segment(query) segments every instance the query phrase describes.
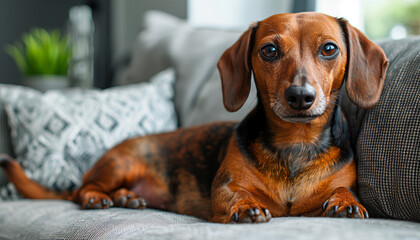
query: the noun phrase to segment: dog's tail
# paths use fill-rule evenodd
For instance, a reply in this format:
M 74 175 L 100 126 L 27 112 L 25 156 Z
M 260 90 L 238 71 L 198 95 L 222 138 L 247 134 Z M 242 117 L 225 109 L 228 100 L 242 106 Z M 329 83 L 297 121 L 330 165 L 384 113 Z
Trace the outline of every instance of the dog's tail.
M 16 188 L 21 195 L 26 198 L 37 199 L 59 199 L 68 200 L 72 201 L 72 191 L 59 192 L 48 189 L 44 187 L 32 180 L 27 177 L 23 169 L 19 163 L 7 155 L 3 154 L 0 154 L 0 165 L 3 169 L 10 182 L 13 183 Z

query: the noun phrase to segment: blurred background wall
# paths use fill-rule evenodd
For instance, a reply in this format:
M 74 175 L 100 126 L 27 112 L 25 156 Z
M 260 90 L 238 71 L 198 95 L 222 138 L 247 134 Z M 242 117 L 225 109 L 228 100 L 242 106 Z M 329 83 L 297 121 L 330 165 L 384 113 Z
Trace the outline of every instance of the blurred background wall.
M 161 10 L 187 20 L 193 25 L 199 27 L 213 27 L 233 29 L 244 29 L 251 23 L 276 13 L 288 12 L 315 11 L 323 12 L 338 17 L 345 17 L 352 24 L 363 31 L 372 39 L 389 38 L 402 38 L 407 36 L 420 34 L 420 0 L 256 0 L 68 0 L 64 1 L 50 0 L 0 0 L 0 83 L 7 83 L 20 84 L 22 77 L 12 58 L 5 53 L 5 46 L 19 40 L 24 33 L 35 27 L 50 29 L 60 29 L 65 33 L 67 29 L 68 14 L 71 7 L 78 5 L 87 5 L 91 7 L 95 26 L 94 41 L 94 87 L 104 88 L 112 85 L 112 79 L 115 69 L 128 62 L 132 48 L 138 34 L 142 28 L 142 17 L 147 10 Z

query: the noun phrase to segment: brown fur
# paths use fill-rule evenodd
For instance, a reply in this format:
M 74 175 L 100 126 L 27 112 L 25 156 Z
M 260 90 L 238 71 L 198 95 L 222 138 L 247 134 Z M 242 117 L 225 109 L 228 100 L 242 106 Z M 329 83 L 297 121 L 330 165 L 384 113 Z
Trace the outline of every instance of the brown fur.
M 222 80 L 224 103 L 228 111 L 236 111 L 242 106 L 249 94 L 251 76 L 253 72 L 258 92 L 258 105 L 241 123 L 222 122 L 182 129 L 174 132 L 130 139 L 109 150 L 84 176 L 82 187 L 71 193 L 59 193 L 48 190 L 27 178 L 18 163 L 3 155 L 0 161 L 10 180 L 26 198 L 55 198 L 73 200 L 85 208 L 108 208 L 114 206 L 136 208 L 152 207 L 195 216 L 219 223 L 240 222 L 268 222 L 272 217 L 289 216 L 315 216 L 368 217 L 367 212 L 350 191 L 356 188 L 356 169 L 349 143 L 348 128 L 346 121 L 338 106 L 338 91 L 346 78 L 346 89 L 351 100 L 362 108 L 372 107 L 379 99 L 388 63 L 382 50 L 345 21 L 317 13 L 275 15 L 251 26 L 221 57 L 218 66 Z M 290 86 L 304 86 L 307 83 L 316 90 L 316 97 L 311 108 L 304 110 L 290 108 L 284 94 Z M 323 45 L 331 41 L 340 49 L 334 59 L 325 59 Z M 277 47 L 278 58 L 268 60 L 263 57 L 261 52 L 266 43 Z

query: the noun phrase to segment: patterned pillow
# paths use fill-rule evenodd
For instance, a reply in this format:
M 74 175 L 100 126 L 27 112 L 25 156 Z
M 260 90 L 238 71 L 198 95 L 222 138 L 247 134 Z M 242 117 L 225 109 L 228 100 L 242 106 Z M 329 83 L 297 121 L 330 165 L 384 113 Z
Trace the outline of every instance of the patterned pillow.
M 73 189 L 81 184 L 82 174 L 91 167 L 100 156 L 108 149 L 127 138 L 142 135 L 173 130 L 177 127 L 177 122 L 173 102 L 173 90 L 174 76 L 173 72 L 166 72 L 161 74 L 149 83 L 143 83 L 104 90 L 86 90 L 50 91 L 44 94 L 34 90 L 17 86 L 7 85 L 0 85 L 0 99 L 5 107 L 12 130 L 12 143 L 18 160 L 24 168 L 29 177 L 50 188 L 58 190 L 64 190 Z M 7 186 L 0 186 L 0 198 L 7 199 L 16 199 L 18 195 L 12 184 L 8 182 Z

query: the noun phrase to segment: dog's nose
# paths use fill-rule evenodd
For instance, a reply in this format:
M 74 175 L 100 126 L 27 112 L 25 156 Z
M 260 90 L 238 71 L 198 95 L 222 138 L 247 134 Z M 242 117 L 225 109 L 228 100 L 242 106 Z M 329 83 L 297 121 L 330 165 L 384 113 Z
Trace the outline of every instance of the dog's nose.
M 286 89 L 285 92 L 285 98 L 290 107 L 295 110 L 305 110 L 310 108 L 314 102 L 316 97 L 316 91 L 311 85 L 307 84 L 304 85 L 306 86 L 292 86 Z

